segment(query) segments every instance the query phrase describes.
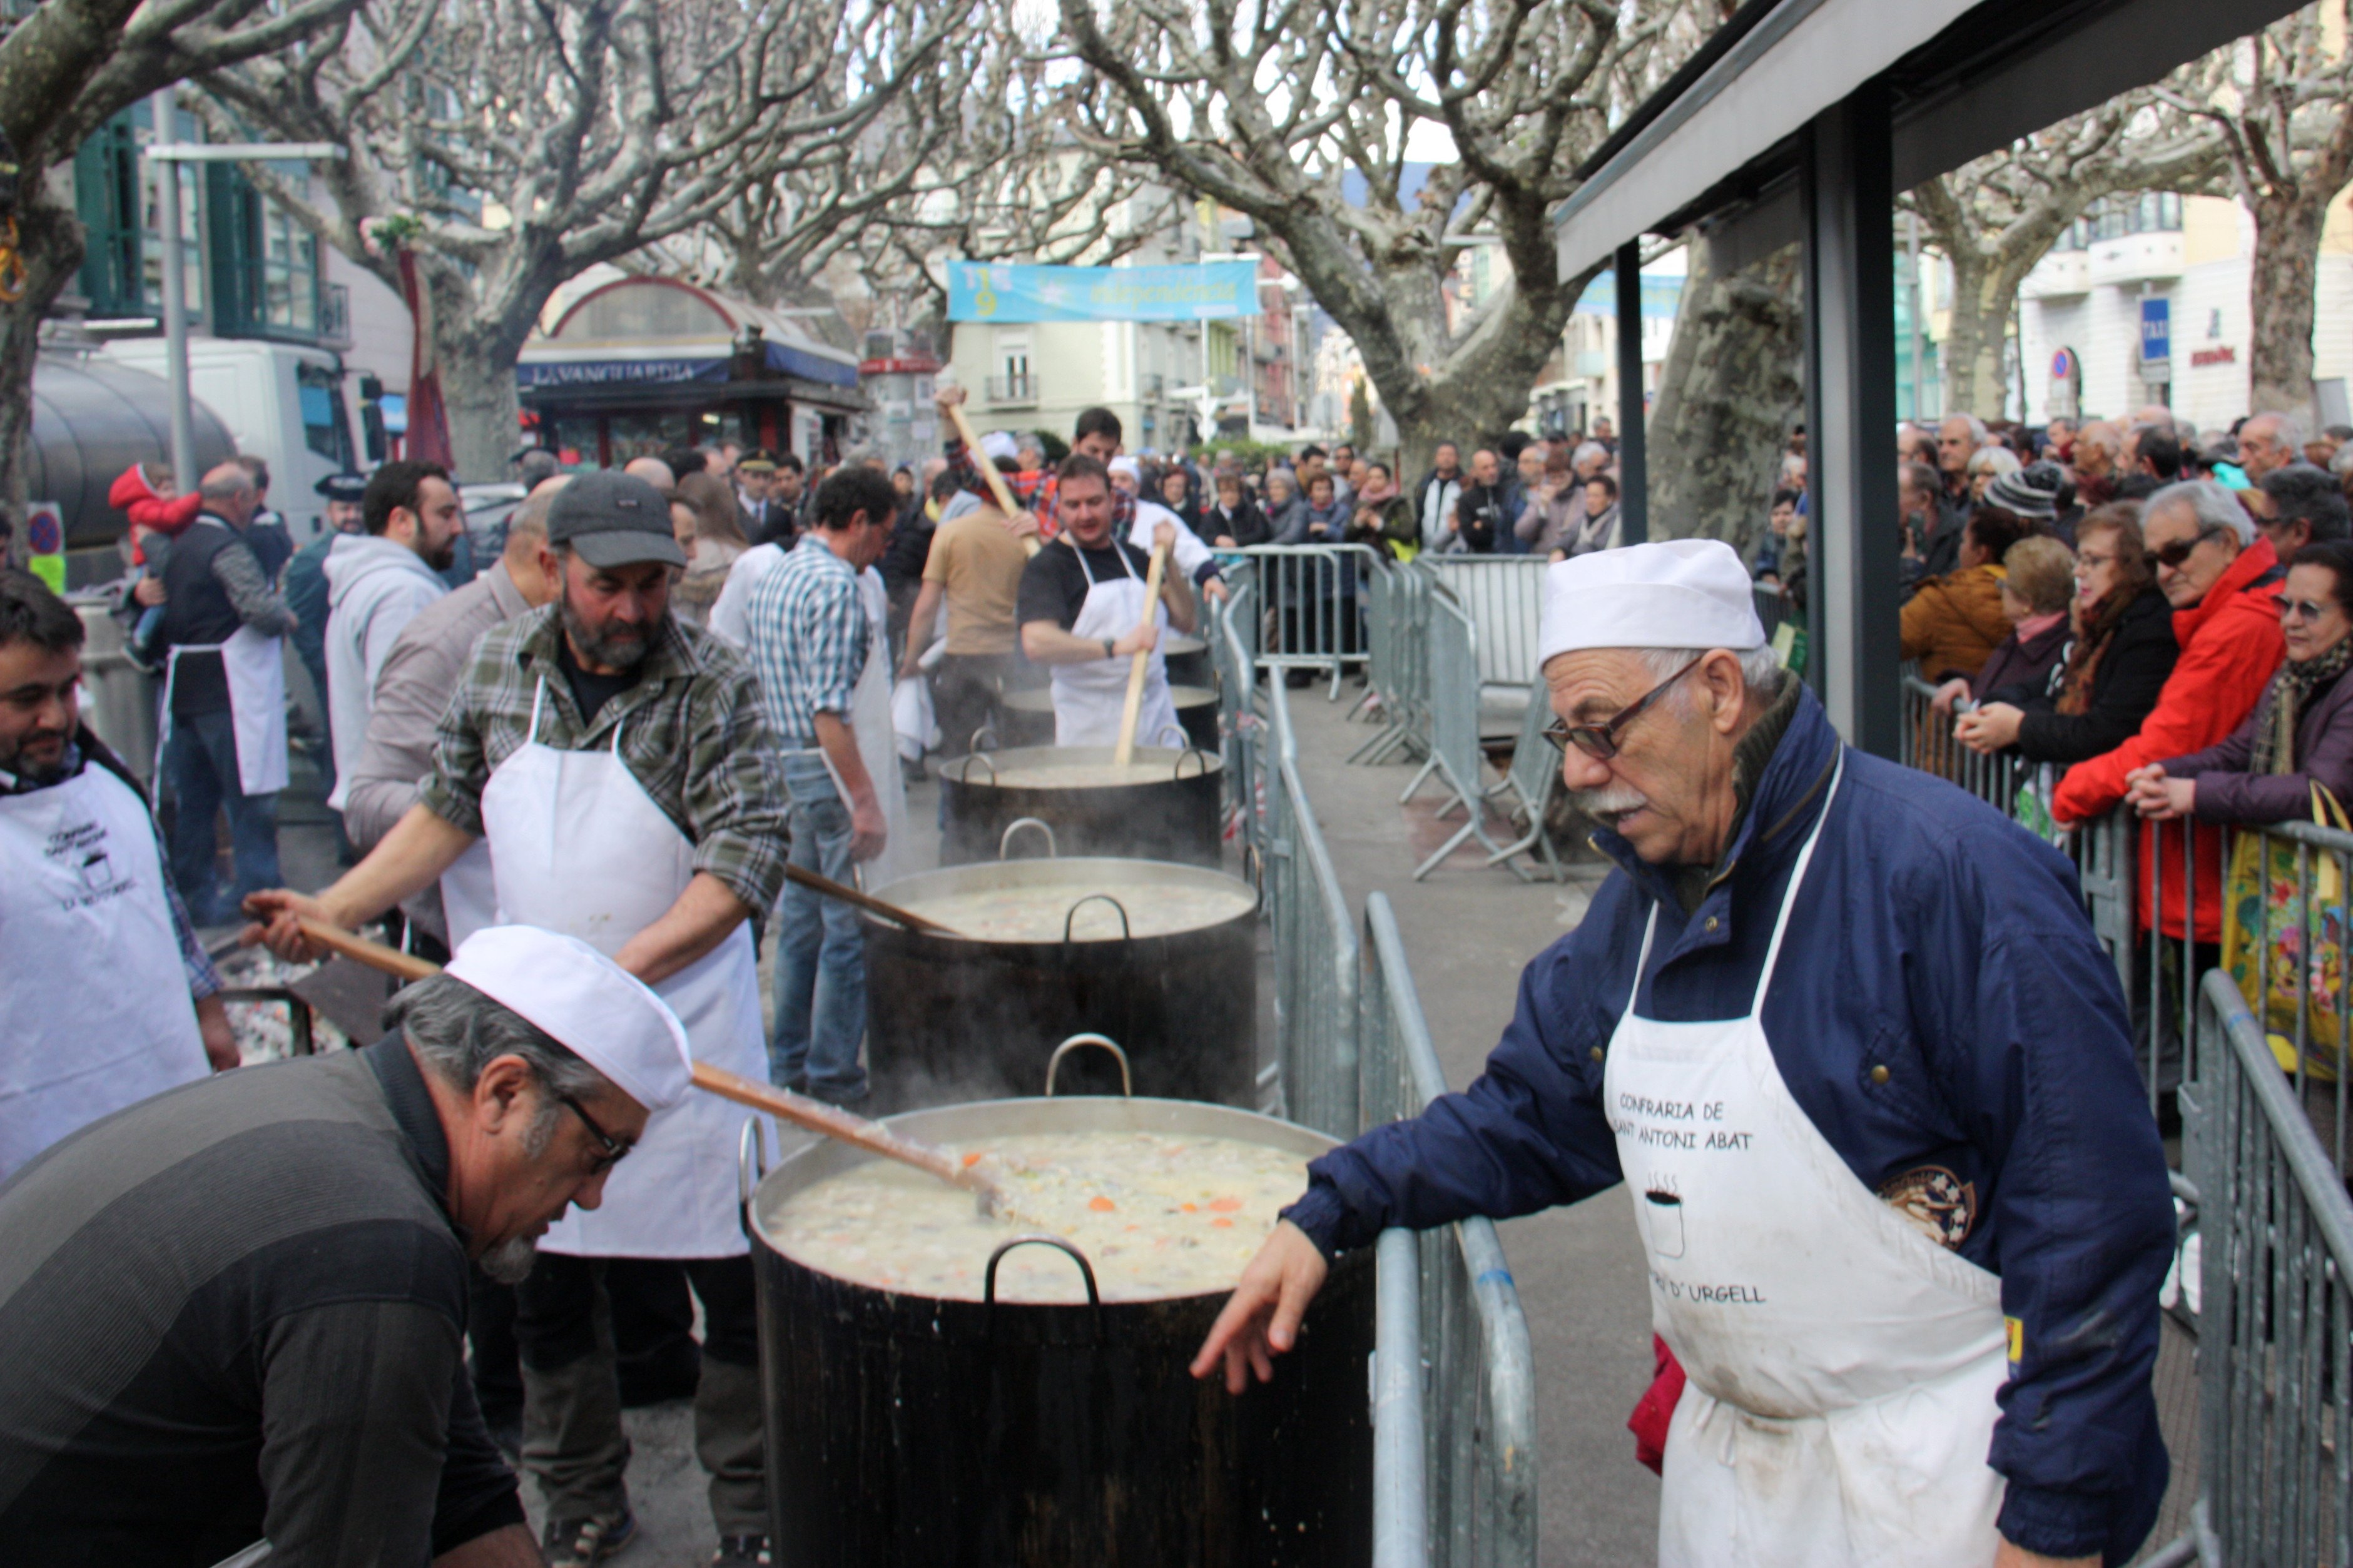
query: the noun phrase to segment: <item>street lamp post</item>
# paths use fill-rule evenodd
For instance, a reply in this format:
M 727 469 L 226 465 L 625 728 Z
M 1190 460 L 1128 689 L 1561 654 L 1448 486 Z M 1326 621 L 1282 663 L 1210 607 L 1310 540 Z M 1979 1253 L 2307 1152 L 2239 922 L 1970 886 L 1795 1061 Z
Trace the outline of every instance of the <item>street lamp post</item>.
M 337 143 L 183 143 L 176 142 L 174 91 L 167 87 L 150 96 L 152 135 L 145 153 L 156 174 L 163 311 L 164 315 L 171 465 L 179 491 L 185 494 L 195 487 L 180 196 L 179 163 L 187 163 L 341 159 L 348 151 Z

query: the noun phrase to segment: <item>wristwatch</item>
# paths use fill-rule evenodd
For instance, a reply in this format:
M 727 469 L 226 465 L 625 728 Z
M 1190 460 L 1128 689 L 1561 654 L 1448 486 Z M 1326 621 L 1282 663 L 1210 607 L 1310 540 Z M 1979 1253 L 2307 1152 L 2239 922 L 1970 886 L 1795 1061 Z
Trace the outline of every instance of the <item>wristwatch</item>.
M 1115 639 L 1106 637 L 1102 640 L 1105 659 L 1116 658 L 1115 644 Z

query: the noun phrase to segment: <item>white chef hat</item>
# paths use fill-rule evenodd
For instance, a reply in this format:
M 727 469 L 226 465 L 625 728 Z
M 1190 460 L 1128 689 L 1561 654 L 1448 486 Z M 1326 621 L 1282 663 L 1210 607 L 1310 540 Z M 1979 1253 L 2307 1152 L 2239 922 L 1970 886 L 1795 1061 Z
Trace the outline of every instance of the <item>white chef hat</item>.
M 1110 473 L 1141 479 L 1141 469 L 1139 462 L 1134 457 L 1124 454 L 1112 458 L 1107 467 Z
M 1009 432 L 993 431 L 982 436 L 980 442 L 981 454 L 991 460 L 1009 463 L 1018 460 L 1018 448 L 1015 437 Z
M 1590 552 L 1556 563 L 1546 572 L 1537 666 L 1560 653 L 1596 648 L 1725 648 L 1740 652 L 1763 646 L 1767 639 L 1755 606 L 1751 580 L 1735 550 L 1719 540 L 1674 540 Z
M 506 925 L 480 929 L 461 943 L 444 973 L 515 1012 L 585 1060 L 649 1112 L 667 1109 L 683 1100 L 691 1089 L 691 1055 L 684 1027 L 662 998 L 592 946 L 574 937 L 530 926 Z

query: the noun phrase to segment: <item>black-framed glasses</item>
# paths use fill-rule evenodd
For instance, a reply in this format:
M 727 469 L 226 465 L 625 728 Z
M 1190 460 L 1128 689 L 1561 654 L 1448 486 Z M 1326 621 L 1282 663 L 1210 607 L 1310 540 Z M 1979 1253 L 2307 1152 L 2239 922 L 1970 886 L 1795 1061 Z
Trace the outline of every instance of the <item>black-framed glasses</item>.
M 2222 526 L 2209 525 L 2201 528 L 2189 541 L 2179 541 L 2151 549 L 2149 552 L 2155 561 L 2169 569 L 2179 570 L 2199 545 L 2227 531 Z
M 1602 722 L 1573 725 L 1558 718 L 1542 733 L 1565 758 L 1567 746 L 1573 744 L 1585 754 L 1598 761 L 1609 761 L 1619 753 L 1619 738 L 1625 729 L 1659 700 L 1665 692 L 1704 659 L 1704 655 L 1692 660 L 1636 701 Z
M 597 1145 L 598 1152 L 592 1163 L 590 1172 L 592 1175 L 600 1174 L 610 1170 L 633 1149 L 633 1143 L 616 1139 L 602 1127 L 575 1098 L 568 1094 L 551 1090 L 554 1098 L 578 1118 Z

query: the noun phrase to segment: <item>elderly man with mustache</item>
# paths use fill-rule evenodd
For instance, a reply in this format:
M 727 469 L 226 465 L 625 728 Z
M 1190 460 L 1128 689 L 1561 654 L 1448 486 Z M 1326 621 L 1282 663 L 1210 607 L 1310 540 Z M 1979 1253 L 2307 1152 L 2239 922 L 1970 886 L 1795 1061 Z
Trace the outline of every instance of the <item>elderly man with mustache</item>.
M 1619 863 L 1579 928 L 1535 959 L 1523 976 L 1516 1016 L 1476 1083 L 1314 1162 L 1306 1191 L 1249 1268 L 1193 1365 L 1240 1393 L 1290 1347 L 1335 1251 L 1370 1244 L 1383 1228 L 1522 1215 L 1625 1184 L 1648 1261 L 1655 1331 L 1689 1381 L 1653 1392 L 1665 1421 L 1659 1560 L 1667 1568 L 1807 1563 L 1953 1568 L 2124 1562 L 2149 1530 L 2168 1475 L 2150 1383 L 2173 1226 L 2162 1145 L 2131 1057 L 2125 996 L 2083 910 L 2068 859 L 1948 784 L 1845 747 L 1814 695 L 1776 664 L 1737 555 L 1718 541 L 1672 541 L 1586 555 L 1550 567 L 1539 655 L 1568 790 L 1603 825 L 1594 842 Z

